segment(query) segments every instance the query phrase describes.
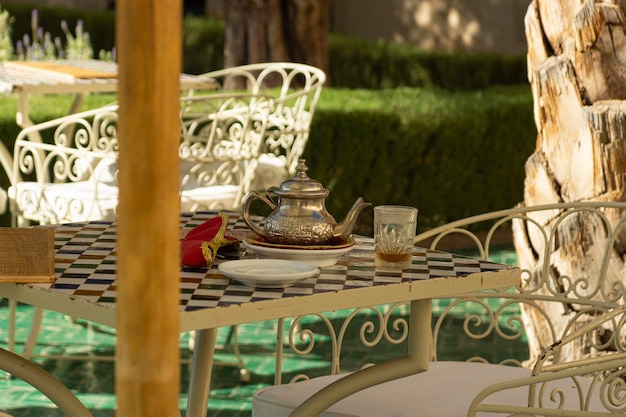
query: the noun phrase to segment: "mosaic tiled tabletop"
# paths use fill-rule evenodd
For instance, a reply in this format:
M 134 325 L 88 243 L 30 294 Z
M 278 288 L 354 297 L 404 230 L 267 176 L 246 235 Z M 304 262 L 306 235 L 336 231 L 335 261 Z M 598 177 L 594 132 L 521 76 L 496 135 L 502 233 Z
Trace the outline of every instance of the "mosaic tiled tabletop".
M 283 289 L 265 289 L 249 287 L 226 277 L 218 271 L 217 265 L 225 260 L 218 259 L 211 269 L 181 267 L 180 280 L 180 311 L 187 311 L 264 300 L 339 291 L 419 280 L 425 280 L 442 277 L 466 276 L 474 273 L 500 270 L 510 268 L 505 265 L 415 247 L 411 268 L 400 273 L 383 272 L 374 268 L 373 238 L 357 237 L 354 249 L 341 257 L 335 266 L 320 268 L 320 273 Z M 82 298 L 91 302 L 114 307 L 116 296 L 116 224 L 112 222 L 91 222 L 86 223 L 62 225 L 55 230 L 55 283 L 35 285 L 50 291 L 61 292 L 73 298 Z M 194 227 L 215 216 L 215 212 L 197 212 L 189 214 L 182 214 L 180 219 L 181 237 Z M 246 231 L 247 227 L 237 212 L 229 214 L 229 230 Z M 253 253 L 247 253 L 246 257 L 254 257 Z

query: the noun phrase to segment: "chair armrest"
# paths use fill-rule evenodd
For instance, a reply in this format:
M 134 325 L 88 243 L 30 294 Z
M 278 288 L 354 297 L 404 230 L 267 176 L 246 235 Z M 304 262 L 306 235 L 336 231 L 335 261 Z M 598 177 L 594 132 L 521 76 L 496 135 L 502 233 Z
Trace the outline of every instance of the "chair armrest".
M 473 416 L 478 412 L 486 412 L 528 415 L 572 415 L 594 417 L 625 411 L 621 393 L 626 385 L 626 353 L 622 334 L 626 318 L 626 306 L 620 306 L 600 316 L 596 319 L 573 331 L 547 349 L 537 362 L 531 376 L 492 385 L 476 396 L 469 409 L 468 416 Z M 587 336 L 594 340 L 593 346 L 602 351 L 611 350 L 611 352 L 597 356 L 562 362 L 558 362 L 560 350 L 568 344 Z M 516 388 L 527 388 L 528 402 L 527 407 L 513 406 L 498 402 L 497 395 Z
M 596 363 L 595 358 L 589 359 L 582 359 L 575 361 L 561 361 L 561 353 L 567 346 L 584 338 L 588 340 L 591 348 L 587 355 L 594 357 L 601 355 L 605 356 L 614 354 L 611 352 L 626 353 L 626 341 L 624 337 L 624 327 L 626 323 L 626 305 L 622 305 L 600 315 L 595 319 L 568 333 L 560 340 L 548 347 L 538 359 L 533 369 L 534 376 L 546 372 L 555 372 L 578 366 L 584 366 L 586 362 Z M 596 350 L 595 354 L 590 350 Z
M 474 416 L 478 412 L 506 413 L 506 415 L 546 415 L 597 417 L 604 415 L 614 415 L 619 412 L 624 412 L 620 391 L 624 389 L 626 372 L 626 353 L 622 352 L 599 357 L 569 362 L 568 366 L 553 372 L 545 372 L 540 374 L 492 385 L 476 396 L 469 408 L 468 417 Z M 528 393 L 528 406 L 516 406 L 500 403 L 493 398 L 498 394 L 517 388 L 526 388 Z
M 0 349 L 0 368 L 14 376 L 30 384 L 42 393 L 58 406 L 64 415 L 72 417 L 91 417 L 92 415 L 88 409 L 80 402 L 72 392 L 59 381 L 39 366 L 18 355 L 4 349 Z

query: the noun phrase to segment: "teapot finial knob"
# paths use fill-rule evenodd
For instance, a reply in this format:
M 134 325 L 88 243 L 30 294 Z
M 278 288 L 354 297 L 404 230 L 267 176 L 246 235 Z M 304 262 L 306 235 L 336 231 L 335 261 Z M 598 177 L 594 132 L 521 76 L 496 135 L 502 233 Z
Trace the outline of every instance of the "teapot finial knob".
M 306 165 L 306 160 L 304 159 L 299 159 L 298 164 L 296 168 L 297 174 L 297 176 L 301 178 L 303 177 L 307 177 L 306 171 L 307 172 L 309 168 Z

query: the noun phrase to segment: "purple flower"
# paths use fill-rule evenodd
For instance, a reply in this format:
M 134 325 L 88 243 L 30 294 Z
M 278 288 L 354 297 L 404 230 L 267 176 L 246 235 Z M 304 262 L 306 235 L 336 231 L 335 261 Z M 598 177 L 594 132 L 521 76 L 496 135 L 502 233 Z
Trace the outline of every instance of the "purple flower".
M 36 32 L 38 25 L 38 13 L 37 9 L 34 9 L 31 13 L 31 27 L 33 32 Z

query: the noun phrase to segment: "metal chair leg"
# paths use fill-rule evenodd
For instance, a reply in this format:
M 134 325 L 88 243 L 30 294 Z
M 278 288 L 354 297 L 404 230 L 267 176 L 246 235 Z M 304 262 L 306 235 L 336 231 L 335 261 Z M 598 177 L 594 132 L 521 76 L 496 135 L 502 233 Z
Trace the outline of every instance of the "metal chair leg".
M 38 390 L 55 403 L 64 415 L 71 417 L 93 417 L 89 411 L 68 388 L 42 368 L 17 354 L 4 349 L 0 349 L 0 368 L 14 376 L 28 383 Z

